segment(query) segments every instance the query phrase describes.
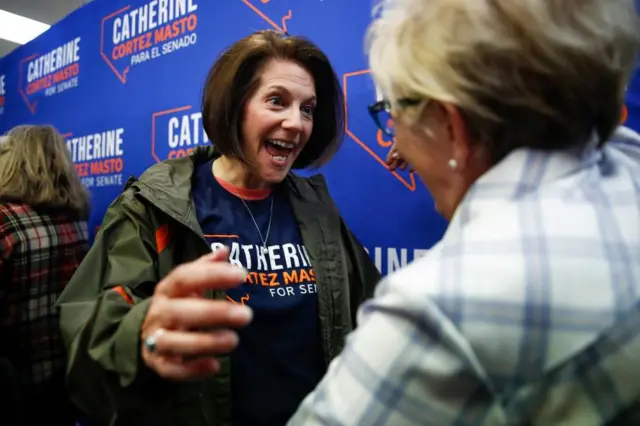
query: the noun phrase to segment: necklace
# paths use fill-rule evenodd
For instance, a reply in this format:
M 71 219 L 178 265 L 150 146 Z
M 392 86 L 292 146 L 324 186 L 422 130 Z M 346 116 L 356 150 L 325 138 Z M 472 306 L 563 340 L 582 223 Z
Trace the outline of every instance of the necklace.
M 234 185 L 233 187 L 234 191 L 243 204 L 247 210 L 254 224 L 262 242 L 261 250 L 264 255 L 268 252 L 267 243 L 269 236 L 271 227 L 273 210 L 274 200 L 273 194 L 271 197 L 270 213 L 267 231 L 266 232 L 266 237 L 264 238 L 256 221 L 249 207 L 244 200 L 240 195 Z

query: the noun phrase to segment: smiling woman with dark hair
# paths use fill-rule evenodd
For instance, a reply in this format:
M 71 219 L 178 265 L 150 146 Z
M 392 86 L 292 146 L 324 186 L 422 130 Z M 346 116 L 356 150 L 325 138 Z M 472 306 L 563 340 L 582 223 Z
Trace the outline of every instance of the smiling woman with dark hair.
M 331 359 L 341 350 L 347 334 L 354 328 L 357 306 L 371 296 L 380 276 L 369 256 L 343 223 L 321 175 L 301 179 L 290 170 L 324 165 L 337 150 L 342 139 L 344 104 L 338 80 L 326 56 L 314 44 L 300 37 L 287 37 L 273 31 L 260 31 L 234 44 L 214 63 L 203 89 L 203 123 L 213 147 L 200 149 L 187 158 L 166 161 L 149 169 L 110 206 L 96 242 L 60 300 L 63 333 L 70 352 L 69 381 L 72 400 L 98 425 L 263 426 L 283 425 L 322 377 Z

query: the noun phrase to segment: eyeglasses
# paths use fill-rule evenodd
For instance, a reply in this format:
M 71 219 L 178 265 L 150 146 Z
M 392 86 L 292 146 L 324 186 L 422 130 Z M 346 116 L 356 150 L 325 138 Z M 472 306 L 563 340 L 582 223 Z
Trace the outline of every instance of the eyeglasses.
M 368 107 L 369 112 L 377 126 L 389 137 L 394 137 L 395 133 L 393 126 L 393 119 L 391 111 L 391 106 L 389 102 L 384 99 L 373 104 Z M 397 101 L 402 108 L 419 105 L 422 100 L 410 98 L 404 98 Z

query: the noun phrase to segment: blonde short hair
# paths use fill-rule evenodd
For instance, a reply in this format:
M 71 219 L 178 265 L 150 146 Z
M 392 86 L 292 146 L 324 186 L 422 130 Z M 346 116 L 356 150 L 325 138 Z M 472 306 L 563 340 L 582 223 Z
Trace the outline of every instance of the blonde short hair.
M 89 213 L 89 195 L 78 176 L 62 135 L 51 126 L 25 126 L 16 127 L 9 131 L 0 145 L 0 201 L 19 202 L 38 207 L 66 210 L 85 220 Z
M 521 146 L 544 149 L 562 149 L 587 143 L 595 131 L 603 144 L 619 124 L 624 98 L 624 92 L 640 48 L 640 22 L 632 0 L 381 0 L 368 33 L 367 42 L 373 78 L 395 109 L 399 98 L 415 97 L 453 103 L 459 107 L 477 141 L 485 145 L 496 162 L 512 150 Z

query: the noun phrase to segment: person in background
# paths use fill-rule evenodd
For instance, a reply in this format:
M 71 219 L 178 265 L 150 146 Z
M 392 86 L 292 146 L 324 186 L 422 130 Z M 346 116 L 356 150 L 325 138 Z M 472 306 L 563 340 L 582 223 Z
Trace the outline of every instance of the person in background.
M 372 295 L 380 276 L 373 262 L 344 223 L 320 174 L 303 179 L 290 171 L 324 165 L 338 149 L 344 130 L 344 101 L 339 82 L 326 55 L 308 40 L 271 31 L 259 31 L 235 43 L 216 60 L 203 87 L 203 127 L 216 146 L 197 150 L 187 158 L 166 161 L 150 168 L 110 206 L 91 250 L 59 301 L 62 313 L 61 326 L 70 355 L 69 378 L 71 399 L 97 425 L 159 425 L 266 426 L 283 425 L 326 372 L 327 365 L 342 349 L 346 335 L 354 328 L 357 306 Z
M 640 50 L 640 22 L 632 0 L 515 1 L 511 0 L 384 0 L 367 36 L 372 76 L 386 98 L 369 108 L 382 129 L 394 135 L 399 157 L 413 167 L 433 197 L 437 211 L 450 222 L 445 234 L 426 256 L 383 279 L 374 298 L 359 309 L 358 326 L 318 387 L 306 398 L 288 425 L 341 425 L 574 425 L 639 424 L 640 400 L 640 135 L 619 125 L 626 85 Z M 395 133 L 385 127 L 389 113 L 393 116 Z
M 74 425 L 73 413 L 69 410 L 64 389 L 65 361 L 64 350 L 60 335 L 58 314 L 55 303 L 88 250 L 87 220 L 89 212 L 89 197 L 76 172 L 63 138 L 52 126 L 20 126 L 10 130 L 0 143 L 0 358 L 4 377 L 14 377 L 14 387 L 11 391 L 13 403 L 3 408 L 0 419 L 4 419 L 20 404 L 25 410 L 18 414 L 27 425 Z M 4 380 L 0 386 L 10 386 Z

